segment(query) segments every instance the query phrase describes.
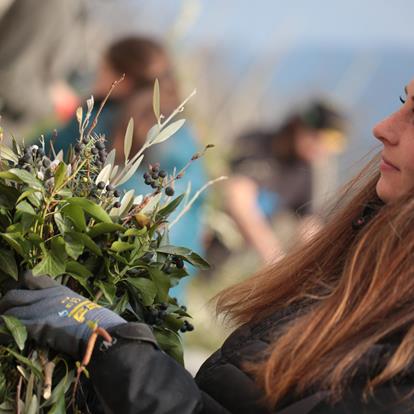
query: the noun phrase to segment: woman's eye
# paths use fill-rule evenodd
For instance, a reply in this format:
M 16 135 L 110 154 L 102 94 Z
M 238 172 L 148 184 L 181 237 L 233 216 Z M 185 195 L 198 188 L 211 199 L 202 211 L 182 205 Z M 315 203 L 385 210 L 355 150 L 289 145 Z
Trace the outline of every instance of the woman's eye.
M 399 99 L 402 104 L 405 104 L 406 100 L 407 99 L 405 99 L 400 95 Z

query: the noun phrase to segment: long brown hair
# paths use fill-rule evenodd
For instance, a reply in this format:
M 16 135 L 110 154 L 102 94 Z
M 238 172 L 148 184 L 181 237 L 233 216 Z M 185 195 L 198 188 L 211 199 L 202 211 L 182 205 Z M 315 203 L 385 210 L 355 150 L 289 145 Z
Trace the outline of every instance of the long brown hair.
M 264 390 L 268 401 L 273 408 L 288 393 L 300 393 L 312 387 L 329 390 L 332 400 L 340 398 L 358 363 L 376 343 L 396 332 L 401 332 L 401 340 L 395 351 L 386 361 L 379 373 L 367 380 L 365 391 L 371 392 L 375 387 L 402 373 L 414 360 L 414 198 L 412 194 L 378 208 L 376 215 L 360 230 L 353 230 L 351 224 L 360 214 L 364 206 L 377 199 L 375 188 L 378 178 L 378 156 L 350 184 L 345 191 L 340 202 L 325 228 L 306 245 L 251 278 L 223 292 L 218 299 L 218 309 L 238 324 L 260 321 L 273 313 L 294 303 L 310 303 L 307 309 L 285 326 L 269 348 L 264 360 L 249 368 L 257 377 Z

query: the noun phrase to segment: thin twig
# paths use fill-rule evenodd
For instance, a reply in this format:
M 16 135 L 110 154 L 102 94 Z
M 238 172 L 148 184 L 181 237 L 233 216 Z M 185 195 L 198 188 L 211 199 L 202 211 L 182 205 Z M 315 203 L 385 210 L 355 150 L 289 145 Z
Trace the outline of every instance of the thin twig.
M 169 229 L 170 229 L 188 212 L 196 200 L 201 194 L 204 191 L 210 186 L 217 182 L 228 179 L 228 177 L 226 176 L 221 176 L 217 178 L 209 181 L 199 189 L 185 206 L 177 216 L 169 225 Z
M 94 118 L 91 126 L 87 133 L 87 136 L 90 136 L 91 133 L 96 126 L 100 114 L 109 97 L 113 90 L 118 84 L 119 83 L 124 80 L 125 76 L 125 74 L 123 74 L 120 79 L 116 80 L 113 82 L 109 91 L 102 102 L 97 113 Z
M 160 128 L 161 130 L 166 125 L 179 113 L 183 111 L 184 107 L 189 100 L 196 94 L 196 89 L 194 89 L 188 97 L 177 107 L 163 123 L 161 123 Z
M 50 398 L 51 397 L 52 383 L 52 378 L 54 370 L 56 365 L 53 361 L 49 361 L 44 365 L 43 369 L 44 373 L 44 381 L 43 398 L 46 400 Z
M 56 365 L 54 361 L 50 361 L 48 360 L 46 352 L 41 351 L 40 353 L 39 351 L 39 358 L 42 365 L 43 372 L 44 374 L 43 397 L 46 400 L 50 398 L 51 394 L 52 382 L 52 378 L 54 370 Z
M 185 104 L 196 94 L 196 90 L 192 90 L 194 91 L 178 106 L 164 122 L 160 125 L 159 124 L 160 129 L 158 133 L 159 134 L 164 127 L 179 113 L 183 111 L 184 107 Z M 132 165 L 145 150 L 153 145 L 153 143 L 145 142 L 135 155 L 130 159 L 127 165 Z
M 98 336 L 102 336 L 105 342 L 112 343 L 112 338 L 110 334 L 103 328 L 95 326 L 91 335 L 88 341 L 86 351 L 82 361 L 78 367 L 74 386 L 72 396 L 71 405 L 75 403 L 77 390 L 81 375 L 84 370 L 89 363 L 91 359 L 92 355 Z

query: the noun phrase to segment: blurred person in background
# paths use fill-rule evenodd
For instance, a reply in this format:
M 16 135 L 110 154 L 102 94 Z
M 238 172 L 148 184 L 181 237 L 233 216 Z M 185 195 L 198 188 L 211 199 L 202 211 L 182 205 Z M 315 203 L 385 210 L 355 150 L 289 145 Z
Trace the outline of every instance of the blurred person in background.
M 0 112 L 2 124 L 12 131 L 13 135 L 38 120 L 43 119 L 53 111 L 59 119 L 66 119 L 72 114 L 79 102 L 75 93 L 62 79 L 69 77 L 88 60 L 86 50 L 85 43 L 94 26 L 87 10 L 85 0 L 58 1 L 52 0 L 9 0 L 0 10 Z
M 311 207 L 313 188 L 312 165 L 343 147 L 344 139 L 343 133 L 344 121 L 343 117 L 331 107 L 320 101 L 314 101 L 303 110 L 292 114 L 276 129 L 254 131 L 243 135 L 236 140 L 231 165 L 232 176 L 226 187 L 226 203 L 228 211 L 238 226 L 247 243 L 251 245 L 265 262 L 281 257 L 284 253 L 284 247 L 272 225 L 272 221 L 279 214 L 287 211 L 299 218 L 298 232 L 300 240 L 309 237 L 322 225 L 317 216 L 313 214 Z
M 124 136 L 129 118 L 134 117 L 134 138 L 132 148 L 132 154 L 143 145 L 148 131 L 156 122 L 152 103 L 154 83 L 157 78 L 160 86 L 160 105 L 161 113 L 167 116 L 180 104 L 178 86 L 170 59 L 164 47 L 155 40 L 143 37 L 134 36 L 120 39 L 108 48 L 101 60 L 92 89 L 95 102 L 91 120 L 96 115 L 113 82 L 119 79 L 125 74 L 124 80 L 117 84 L 103 108 L 94 132 L 106 136 L 108 149 L 116 148 L 119 161 L 123 161 Z M 135 189 L 136 195 L 147 191 L 144 181 L 143 174 L 149 164 L 159 163 L 161 169 L 172 175 L 174 168 L 179 171 L 197 151 L 197 141 L 191 127 L 186 124 L 166 142 L 154 146 L 147 151 L 142 164 L 136 174 L 119 189 Z M 203 197 L 200 197 L 170 231 L 170 240 L 172 244 L 187 247 L 203 255 L 201 239 L 203 230 L 202 213 Z M 184 193 L 190 181 L 193 192 L 197 190 L 207 181 L 202 163 L 199 159 L 186 170 L 184 179 L 175 181 L 175 189 L 178 194 Z M 55 151 L 68 150 L 70 145 L 74 146 L 79 135 L 78 122 L 75 113 L 66 125 L 58 129 L 56 138 L 52 138 Z M 185 292 L 188 278 L 183 280 L 173 292 L 180 300 L 185 302 Z

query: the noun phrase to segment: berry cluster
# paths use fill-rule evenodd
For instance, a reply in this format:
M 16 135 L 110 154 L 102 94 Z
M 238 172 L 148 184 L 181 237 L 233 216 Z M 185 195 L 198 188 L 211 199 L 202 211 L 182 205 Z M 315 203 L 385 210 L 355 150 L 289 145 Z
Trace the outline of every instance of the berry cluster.
M 174 268 L 179 269 L 183 269 L 185 264 L 183 259 L 181 257 L 177 256 L 172 256 L 167 260 L 165 262 L 162 270 L 167 274 L 171 274 L 174 270 Z
M 34 167 L 42 167 L 47 168 L 51 165 L 51 160 L 45 156 L 44 150 L 36 145 L 23 148 L 23 152 L 19 158 L 17 167 L 22 168 L 31 173 Z
M 114 186 L 110 184 L 106 184 L 106 183 L 102 181 L 98 183 L 96 187 L 99 191 L 103 192 L 103 190 L 105 190 L 108 197 L 112 197 L 119 198 L 121 193 L 117 190 L 116 190 Z M 119 208 L 122 204 L 118 201 L 116 201 L 113 206 L 115 208 Z
M 163 188 L 164 180 L 167 176 L 166 170 L 160 170 L 158 163 L 153 165 L 149 165 L 148 172 L 145 172 L 143 176 L 145 184 L 158 191 L 159 191 Z M 167 186 L 164 190 L 166 195 L 170 196 L 174 195 L 174 190 L 171 186 Z
M 37 145 L 33 145 L 23 148 L 23 152 L 18 159 L 17 168 L 23 169 L 30 173 L 37 172 L 37 178 L 44 180 L 48 184 L 53 184 L 52 160 L 45 155 L 45 151 Z
M 152 325 L 161 325 L 165 319 L 166 315 L 167 317 L 167 312 L 168 306 L 166 303 L 162 302 L 155 307 L 151 308 L 147 319 L 147 322 Z
M 185 332 L 189 332 L 194 330 L 194 326 L 186 320 L 185 319 L 181 328 L 180 327 L 180 332 L 185 333 Z
M 105 162 L 107 157 L 107 153 L 106 149 L 105 144 L 103 140 L 99 139 L 95 141 L 91 141 L 88 137 L 84 137 L 81 141 L 76 143 L 74 147 L 74 151 L 76 155 L 80 155 L 80 153 L 84 150 L 86 146 L 88 146 L 91 154 L 95 157 L 95 163 L 98 168 L 101 168 Z

